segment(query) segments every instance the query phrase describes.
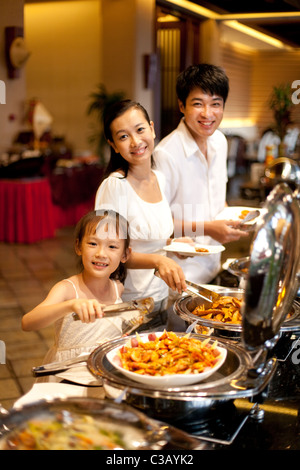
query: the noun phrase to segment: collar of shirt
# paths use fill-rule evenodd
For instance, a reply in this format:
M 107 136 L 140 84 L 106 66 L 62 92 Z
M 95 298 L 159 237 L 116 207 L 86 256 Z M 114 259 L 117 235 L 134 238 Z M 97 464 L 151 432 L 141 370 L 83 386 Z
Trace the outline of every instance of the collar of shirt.
M 180 138 L 184 144 L 185 152 L 185 158 L 189 158 L 193 156 L 197 156 L 205 163 L 209 165 L 211 164 L 216 153 L 214 134 L 207 139 L 207 143 L 208 159 L 205 158 L 205 157 L 199 148 L 196 142 L 185 123 L 184 118 L 182 118 L 179 124 L 177 129 L 179 132 Z M 217 130 L 214 132 L 218 132 Z
M 200 155 L 204 156 L 203 155 L 198 146 L 195 140 L 188 129 L 188 128 L 185 123 L 184 118 L 182 118 L 179 124 L 177 129 L 179 132 L 180 138 L 184 144 L 185 152 L 185 157 L 188 158 L 196 154 Z

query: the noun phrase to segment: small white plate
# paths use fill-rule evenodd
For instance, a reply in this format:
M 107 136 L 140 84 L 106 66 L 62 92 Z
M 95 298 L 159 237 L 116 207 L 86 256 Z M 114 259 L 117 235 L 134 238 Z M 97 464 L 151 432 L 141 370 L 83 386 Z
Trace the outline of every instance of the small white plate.
M 263 214 L 264 210 L 261 208 L 242 206 L 228 206 L 221 212 L 216 216 L 216 220 L 231 220 L 243 222 L 243 218 L 241 218 L 242 212 L 245 211 L 249 211 L 249 212 L 257 210 L 260 212 L 260 215 L 254 219 L 248 222 L 246 222 L 246 224 L 252 225 L 256 223 Z
M 164 247 L 164 251 L 180 254 L 184 256 L 204 256 L 221 253 L 226 248 L 222 245 L 203 245 L 196 243 L 195 245 L 191 245 L 187 243 L 179 242 L 174 242 Z M 196 251 L 195 248 L 203 248 L 209 251 L 200 252 Z
M 108 352 L 107 357 L 108 361 L 119 371 L 128 378 L 137 382 L 142 383 L 153 388 L 159 388 L 157 389 L 187 386 L 202 381 L 207 378 L 219 369 L 225 361 L 227 353 L 227 349 L 217 346 L 217 348 L 220 352 L 219 361 L 212 367 L 206 368 L 203 372 L 192 374 L 173 374 L 161 376 L 140 375 L 124 369 L 117 363 L 119 358 L 118 354 L 119 346 Z M 139 336 L 144 343 L 149 341 L 148 334 L 150 333 L 140 334 Z M 160 337 L 164 332 L 155 332 L 156 337 Z

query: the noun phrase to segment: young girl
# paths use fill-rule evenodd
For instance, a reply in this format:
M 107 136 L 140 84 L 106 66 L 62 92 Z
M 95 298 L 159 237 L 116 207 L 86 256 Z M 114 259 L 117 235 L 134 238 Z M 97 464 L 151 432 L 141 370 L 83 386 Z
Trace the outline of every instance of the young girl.
M 132 249 L 135 254 L 143 253 L 145 262 L 149 254 L 159 255 L 171 267 L 179 272 L 179 266 L 174 262 L 166 257 L 163 249 L 173 232 L 173 221 L 171 211 L 164 195 L 164 176 L 153 168 L 152 151 L 153 153 L 155 135 L 153 122 L 149 118 L 148 113 L 140 104 L 130 100 L 125 100 L 116 103 L 109 108 L 104 118 L 104 132 L 107 140 L 111 147 L 111 156 L 107 169 L 105 177 L 96 194 L 95 209 L 102 207 L 107 207 L 119 212 L 128 220 Z M 165 311 L 168 298 L 168 286 L 163 280 L 154 275 L 154 270 L 128 269 L 123 296 L 124 300 L 150 296 L 154 298 L 155 304 L 154 314 L 157 314 L 157 322 L 152 323 L 151 327 L 164 324 L 166 319 Z M 183 284 L 184 275 L 180 273 L 181 280 Z
M 67 359 L 77 356 L 82 352 L 88 352 L 96 347 L 99 342 L 121 336 L 123 316 L 133 315 L 128 313 L 121 316 L 104 318 L 103 313 L 103 306 L 109 304 L 120 303 L 126 272 L 125 264 L 131 252 L 127 221 L 117 213 L 113 211 L 102 210 L 88 213 L 79 222 L 76 228 L 75 252 L 80 258 L 81 272 L 59 282 L 52 288 L 44 301 L 25 315 L 22 320 L 22 328 L 26 331 L 36 330 L 55 323 L 55 343 L 48 353 L 44 361 L 45 363 Z M 81 321 L 75 321 L 73 313 L 77 314 Z

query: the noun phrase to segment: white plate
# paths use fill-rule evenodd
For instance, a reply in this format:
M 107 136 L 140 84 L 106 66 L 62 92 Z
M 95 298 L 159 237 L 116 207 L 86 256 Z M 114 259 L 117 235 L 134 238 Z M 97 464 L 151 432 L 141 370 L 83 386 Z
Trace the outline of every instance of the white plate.
M 242 222 L 244 220 L 240 217 L 241 215 L 243 210 L 251 211 L 258 210 L 260 213 L 260 215 L 254 219 L 245 223 L 251 225 L 256 223 L 264 212 L 265 211 L 261 208 L 250 207 L 244 206 L 228 206 L 221 212 L 216 216 L 216 220 L 233 220 Z
M 214 367 L 205 369 L 203 372 L 192 374 L 173 374 L 161 376 L 140 375 L 130 371 L 128 371 L 119 366 L 117 362 L 119 346 L 108 352 L 107 357 L 108 361 L 119 371 L 128 378 L 137 382 L 142 383 L 153 388 L 162 389 L 160 388 L 180 387 L 196 383 L 202 381 L 207 378 L 219 369 L 225 361 L 227 353 L 226 349 L 221 347 L 217 347 L 221 354 L 219 359 Z M 148 337 L 149 333 L 138 335 L 144 343 L 149 341 Z M 164 333 L 162 332 L 155 332 L 156 336 L 159 337 Z
M 225 247 L 222 245 L 203 245 L 196 243 L 195 246 L 191 245 L 187 243 L 179 242 L 174 242 L 169 245 L 165 246 L 164 249 L 166 251 L 175 253 L 180 254 L 186 256 L 205 256 L 219 253 L 225 250 Z M 208 252 L 199 252 L 195 251 L 195 247 L 202 248 L 209 250 Z

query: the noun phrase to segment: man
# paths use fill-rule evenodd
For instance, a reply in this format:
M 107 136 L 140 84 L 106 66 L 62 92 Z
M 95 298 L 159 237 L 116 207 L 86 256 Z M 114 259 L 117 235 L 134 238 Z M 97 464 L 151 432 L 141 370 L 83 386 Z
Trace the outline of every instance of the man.
M 165 193 L 171 207 L 174 218 L 174 238 L 182 236 L 195 237 L 198 243 L 215 245 L 230 242 L 246 236 L 246 233 L 235 228 L 239 221 L 215 220 L 217 215 L 226 207 L 227 163 L 227 141 L 225 137 L 218 129 L 223 117 L 224 108 L 229 90 L 229 79 L 221 68 L 210 64 L 191 65 L 178 76 L 176 86 L 179 108 L 183 116 L 177 128 L 160 142 L 155 149 L 154 156 L 157 168 L 164 173 L 166 180 Z M 181 265 L 187 279 L 199 283 L 210 283 L 220 270 L 220 253 L 213 255 L 191 257 L 178 261 Z

